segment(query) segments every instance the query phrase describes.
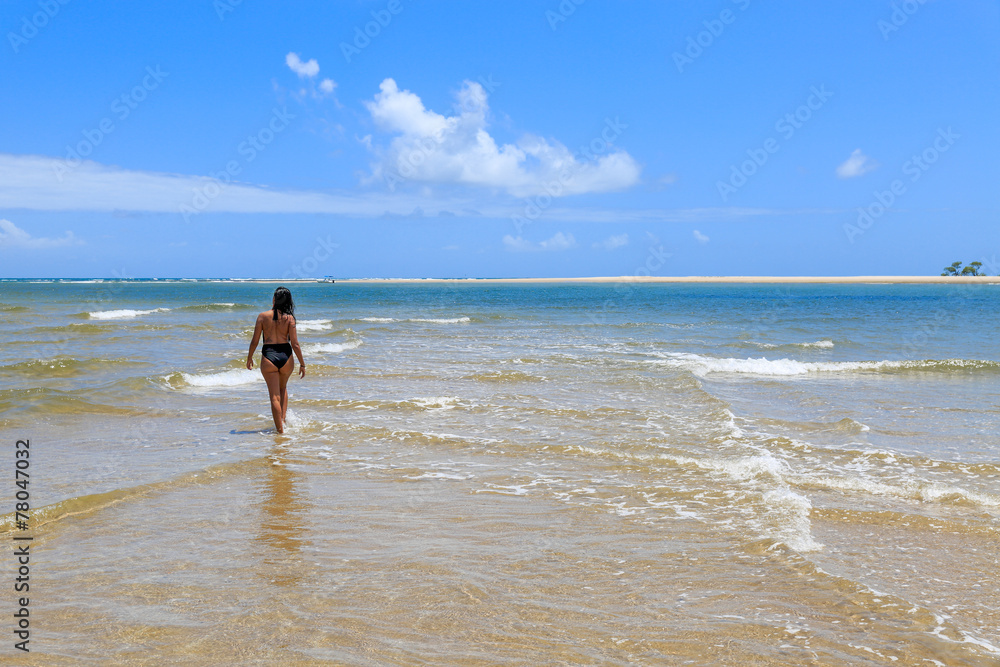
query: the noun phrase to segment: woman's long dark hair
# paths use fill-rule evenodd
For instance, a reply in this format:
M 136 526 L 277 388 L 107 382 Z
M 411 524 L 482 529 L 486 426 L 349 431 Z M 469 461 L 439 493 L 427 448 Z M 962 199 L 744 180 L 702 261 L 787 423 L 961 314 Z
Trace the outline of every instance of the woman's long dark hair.
M 278 311 L 294 317 L 294 303 L 290 291 L 285 287 L 281 286 L 276 289 L 274 293 L 273 320 L 278 320 Z

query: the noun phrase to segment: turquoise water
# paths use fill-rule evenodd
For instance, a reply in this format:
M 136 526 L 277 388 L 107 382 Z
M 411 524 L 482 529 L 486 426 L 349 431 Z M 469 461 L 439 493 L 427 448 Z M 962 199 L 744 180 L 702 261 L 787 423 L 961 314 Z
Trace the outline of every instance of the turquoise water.
M 871 664 L 987 664 L 1000 659 L 996 542 L 1000 513 L 1000 353 L 995 344 L 1000 288 L 990 285 L 353 284 L 291 284 L 309 375 L 292 379 L 288 434 L 274 434 L 261 375 L 242 366 L 256 314 L 268 305 L 275 285 L 232 282 L 47 282 L 0 281 L 0 427 L 5 441 L 32 438 L 33 499 L 42 542 L 39 649 L 50 657 L 113 655 L 127 662 L 149 649 L 169 659 L 205 660 L 252 647 L 266 660 L 473 664 L 485 658 L 499 662 L 726 662 Z M 283 610 L 288 646 L 267 644 L 263 615 L 276 605 Z M 200 577 L 172 551 L 177 543 L 198 544 Z M 79 630 L 85 614 L 103 620 L 95 640 Z M 88 566 L 110 550 L 118 555 L 101 570 Z M 200 643 L 198 632 L 216 632 L 218 644 Z

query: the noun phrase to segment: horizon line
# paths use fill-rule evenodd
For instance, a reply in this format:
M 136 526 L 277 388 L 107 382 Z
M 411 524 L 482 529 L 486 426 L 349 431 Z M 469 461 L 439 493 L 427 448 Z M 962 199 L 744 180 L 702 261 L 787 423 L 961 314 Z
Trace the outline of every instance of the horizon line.
M 336 277 L 296 278 L 205 277 L 201 278 L 152 277 L 144 278 L 62 277 L 0 278 L 0 282 L 213 282 L 286 283 L 429 283 L 463 282 L 468 283 L 710 283 L 843 283 L 936 284 L 957 283 L 961 284 L 978 283 L 991 284 L 1000 283 L 1000 276 L 879 275 L 821 276 L 627 276 L 529 277 L 503 277 L 445 278 L 438 277 L 404 278 L 399 277 L 387 278 L 370 277 L 360 278 L 340 278 Z

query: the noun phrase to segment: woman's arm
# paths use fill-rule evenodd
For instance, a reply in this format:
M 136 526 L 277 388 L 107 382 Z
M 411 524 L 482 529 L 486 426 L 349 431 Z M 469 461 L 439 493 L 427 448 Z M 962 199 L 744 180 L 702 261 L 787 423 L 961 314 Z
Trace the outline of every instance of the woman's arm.
M 257 347 L 262 331 L 262 314 L 257 318 L 253 335 L 250 343 L 249 350 L 246 362 L 246 369 L 253 370 L 253 355 Z
M 296 323 L 293 317 L 289 327 L 288 337 L 290 344 L 299 362 L 300 370 L 300 378 L 304 378 L 305 374 L 305 365 L 300 346 L 297 337 Z

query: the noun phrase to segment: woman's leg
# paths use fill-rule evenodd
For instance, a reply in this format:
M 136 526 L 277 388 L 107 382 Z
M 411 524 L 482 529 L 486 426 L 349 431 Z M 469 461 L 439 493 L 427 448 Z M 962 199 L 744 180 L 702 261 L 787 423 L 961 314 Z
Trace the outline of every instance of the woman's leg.
M 272 415 L 277 433 L 283 433 L 283 426 L 284 422 L 280 395 L 281 391 L 280 370 L 273 365 L 268 359 L 262 357 L 260 369 L 267 385 Z
M 279 381 L 281 412 L 283 422 L 287 419 L 288 398 L 287 383 L 294 370 L 294 360 L 290 359 L 279 371 L 280 374 Z

